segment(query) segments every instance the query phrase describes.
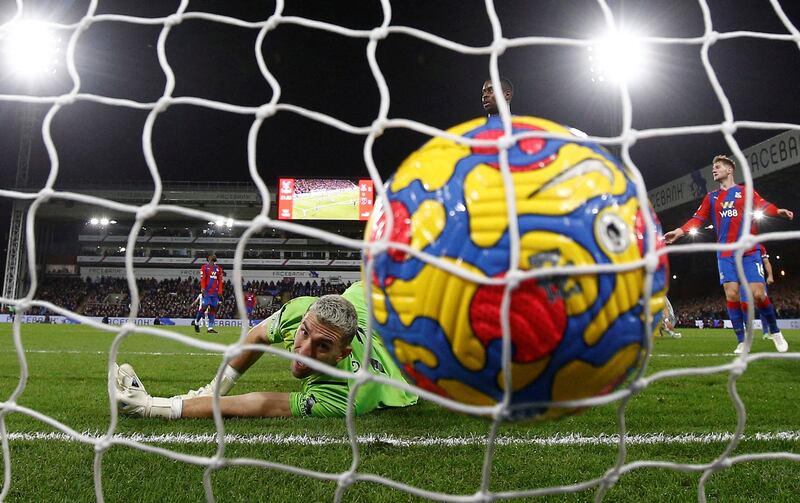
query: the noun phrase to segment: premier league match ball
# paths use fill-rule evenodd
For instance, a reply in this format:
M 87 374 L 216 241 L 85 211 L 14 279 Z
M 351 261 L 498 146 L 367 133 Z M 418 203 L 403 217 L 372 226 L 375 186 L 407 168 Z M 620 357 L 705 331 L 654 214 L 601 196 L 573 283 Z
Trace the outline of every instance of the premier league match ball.
M 569 273 L 569 267 L 628 264 L 642 259 L 652 237 L 646 233 L 643 214 L 650 206 L 639 200 L 629 170 L 602 148 L 583 139 L 564 126 L 535 117 L 512 117 L 513 132 L 544 131 L 571 136 L 567 139 L 522 138 L 508 151 L 519 232 L 518 268 L 523 271 L 567 268 L 567 272 L 522 280 L 512 292 L 509 313 L 511 344 L 510 383 L 505 382 L 502 352 L 501 302 L 505 285 L 481 283 L 473 278 L 500 279 L 506 277 L 512 255 L 508 210 L 498 151 L 495 147 L 471 147 L 443 138 L 434 138 L 408 157 L 386 184 L 390 207 L 377 205 L 365 233 L 369 242 L 385 238 L 389 212 L 394 220 L 389 239 L 425 253 L 472 277 L 465 278 L 395 247 L 365 256 L 374 262 L 373 275 L 363 280 L 372 283 L 373 323 L 388 349 L 408 378 L 420 387 L 465 404 L 492 405 L 502 400 L 506 386 L 512 391 L 508 418 L 552 418 L 576 411 L 566 407 L 544 406 L 541 402 L 577 400 L 605 394 L 620 386 L 644 359 L 647 319 L 656 327 L 666 296 L 668 267 L 663 254 L 652 281 L 650 303 L 645 305 L 645 269 L 641 266 L 623 271 L 592 274 Z M 497 139 L 504 134 L 499 117 L 489 116 L 450 128 L 449 133 L 475 139 Z

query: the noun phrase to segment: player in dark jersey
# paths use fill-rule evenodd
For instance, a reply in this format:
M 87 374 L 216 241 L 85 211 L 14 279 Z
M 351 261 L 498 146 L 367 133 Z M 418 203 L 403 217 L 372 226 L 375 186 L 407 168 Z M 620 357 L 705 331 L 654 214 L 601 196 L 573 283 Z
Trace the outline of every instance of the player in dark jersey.
M 261 357 L 263 351 L 246 351 L 233 358 L 224 370 L 219 387 L 221 412 L 224 417 L 342 417 L 346 415 L 349 395 L 355 384 L 352 376 L 364 367 L 368 373 L 402 383 L 406 382 L 376 333 L 371 334 L 371 355 L 367 360 L 365 346 L 368 315 L 362 283 L 356 282 L 342 295 L 326 295 L 322 297 L 299 297 L 285 304 L 278 312 L 251 329 L 245 342 L 249 344 L 281 344 L 286 350 L 334 368 L 342 375 L 328 375 L 299 360 L 291 360 L 290 373 L 301 382 L 300 392 L 258 392 L 232 396 L 225 396 L 244 372 Z M 217 384 L 216 377 L 204 387 L 173 398 L 150 397 L 130 365 L 124 364 L 117 369 L 117 401 L 121 413 L 136 417 L 158 417 L 168 419 L 195 417 L 213 417 L 212 398 Z M 417 402 L 416 396 L 396 386 L 368 380 L 359 386 L 354 399 L 355 414 L 363 414 L 379 409 L 410 406 Z
M 489 115 L 495 115 L 499 114 L 499 111 L 496 99 L 497 94 L 494 92 L 492 80 L 487 80 L 483 83 L 481 95 L 481 101 L 485 112 Z M 502 95 L 509 107 L 513 96 L 513 86 L 510 80 L 501 76 L 499 80 L 500 80 L 502 91 Z
M 717 241 L 724 244 L 736 242 L 740 238 L 744 219 L 744 186 L 735 184 L 733 174 L 736 167 L 732 159 L 722 155 L 714 157 L 712 168 L 713 179 L 720 184 L 720 189 L 707 193 L 698 209 L 689 221 L 681 227 L 665 234 L 665 243 L 670 244 L 710 220 L 717 234 Z M 745 277 L 753 296 L 755 307 L 764 314 L 771 331 L 775 329 L 772 339 L 778 352 L 787 352 L 788 344 L 782 334 L 778 331 L 774 307 L 766 294 L 762 260 L 757 246 L 745 251 L 743 258 Z M 739 354 L 744 350 L 744 320 L 740 294 L 740 280 L 737 273 L 733 250 L 717 251 L 720 282 L 724 289 L 728 311 L 738 343 L 734 353 Z M 765 216 L 793 219 L 793 211 L 781 209 L 763 199 L 757 192 L 753 190 L 753 211 L 761 210 Z
M 223 289 L 223 281 L 224 273 L 221 266 L 216 264 L 217 260 L 216 254 L 212 253 L 207 256 L 207 263 L 202 265 L 200 271 L 200 283 L 202 299 L 193 324 L 196 332 L 199 332 L 199 322 L 206 313 L 208 318 L 207 333 L 218 333 L 214 330 L 216 315 Z

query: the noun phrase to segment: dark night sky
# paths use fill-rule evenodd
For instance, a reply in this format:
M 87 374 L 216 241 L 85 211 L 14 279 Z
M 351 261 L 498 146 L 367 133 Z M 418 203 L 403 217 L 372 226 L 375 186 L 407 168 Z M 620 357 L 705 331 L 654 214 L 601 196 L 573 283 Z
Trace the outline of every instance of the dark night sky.
M 262 49 L 268 65 L 282 86 L 281 101 L 322 112 L 354 125 L 367 126 L 377 115 L 379 96 L 367 63 L 365 41 L 292 25 L 282 25 L 268 34 Z M 393 35 L 379 44 L 378 58 L 391 92 L 390 117 L 411 119 L 446 128 L 482 114 L 478 92 L 488 73 L 488 56 L 462 55 L 404 35 Z M 515 81 L 514 113 L 542 116 L 601 136 L 614 132 L 619 101 L 613 92 L 588 81 L 586 49 L 549 47 L 510 48 L 500 59 L 501 73 Z M 273 92 L 259 73 L 253 51 L 258 30 L 188 19 L 174 27 L 167 40 L 167 55 L 176 77 L 174 96 L 194 96 L 255 107 L 270 100 Z M 53 135 L 61 160 L 60 184 L 91 180 L 149 180 L 139 137 L 148 112 L 83 102 L 63 108 L 53 123 Z M 252 117 L 189 106 L 173 106 L 156 120 L 153 148 L 164 180 L 248 181 L 245 145 Z M 800 123 L 797 95 L 800 53 L 796 43 L 747 39 L 717 42 L 710 55 L 737 119 Z M 81 92 L 146 102 L 160 97 L 166 80 L 159 67 L 155 46 L 161 27 L 105 22 L 92 25 L 79 41 L 76 62 L 82 79 Z M 723 114 L 701 65 L 699 45 L 650 47 L 648 79 L 631 90 L 636 129 L 719 123 Z M 266 121 L 259 138 L 258 160 L 262 176 L 271 184 L 281 175 L 348 177 L 367 176 L 362 154 L 364 137 L 351 135 L 284 111 Z M 505 38 L 529 35 L 586 38 L 594 35 L 604 22 L 596 0 L 505 0 L 496 2 Z M 392 24 L 415 27 L 474 47 L 491 42 L 491 29 L 482 0 L 402 1 L 392 3 Z M 651 187 L 706 165 L 714 154 L 729 151 L 720 133 L 639 141 L 631 154 Z M 703 29 L 700 2 L 665 0 L 638 2 L 608 2 L 623 22 L 655 36 L 684 37 L 701 36 Z M 366 30 L 381 24 L 380 1 L 288 1 L 283 14 L 300 16 Z M 708 0 L 715 31 L 747 30 L 787 33 L 766 0 Z M 408 130 L 388 130 L 378 141 L 373 154 L 384 177 L 427 138 Z M 17 104 L 0 101 L 0 175 L 3 187 L 10 187 L 16 165 L 18 138 Z M 191 1 L 188 10 L 220 13 L 251 21 L 266 19 L 275 7 L 272 1 Z M 172 14 L 180 2 L 100 1 L 98 12 L 154 17 Z M 84 13 L 89 1 L 62 2 L 51 0 L 25 4 L 65 23 L 75 22 Z M 63 67 L 54 81 L 36 92 L 58 95 L 72 86 Z M 39 139 L 32 160 L 39 184 L 50 167 Z M 736 137 L 744 148 L 779 132 L 741 130 Z M 0 94 L 25 92 L 4 69 L 0 75 Z M 800 2 L 783 0 L 783 8 L 796 25 L 800 26 Z M 15 2 L 5 1 L 0 20 L 7 20 Z

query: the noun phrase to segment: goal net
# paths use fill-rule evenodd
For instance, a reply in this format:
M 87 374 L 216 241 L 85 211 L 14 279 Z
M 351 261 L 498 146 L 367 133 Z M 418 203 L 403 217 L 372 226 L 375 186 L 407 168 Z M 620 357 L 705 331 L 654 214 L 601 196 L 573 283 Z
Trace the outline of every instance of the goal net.
M 22 440 L 9 425 L 17 414 L 27 416 L 60 433 L 37 438 L 64 438 L 93 447 L 93 495 L 102 502 L 110 491 L 104 474 L 115 449 L 122 447 L 205 468 L 203 479 L 206 500 L 214 501 L 214 473 L 230 467 L 245 466 L 335 483 L 330 499 L 347 501 L 349 492 L 360 482 L 382 485 L 398 499 L 411 495 L 441 501 L 483 501 L 590 492 L 599 500 L 632 474 L 649 469 L 697 474 L 696 499 L 706 501 L 708 481 L 717 473 L 747 462 L 800 461 L 796 440 L 789 435 L 787 448 L 754 453 L 741 448 L 748 424 L 748 409 L 738 390 L 739 381 L 756 361 L 800 361 L 800 353 L 749 353 L 752 342 L 753 301 L 750 291 L 745 293 L 749 307 L 745 352 L 715 365 L 699 365 L 649 372 L 652 337 L 648 337 L 647 360 L 626 386 L 605 396 L 556 405 L 590 407 L 614 404 L 617 434 L 593 440 L 574 430 L 538 441 L 543 445 L 562 442 L 614 444 L 617 453 L 600 475 L 575 475 L 571 482 L 554 485 L 537 484 L 543 478 L 530 473 L 530 485 L 507 490 L 493 489 L 493 477 L 510 466 L 496 464 L 496 451 L 511 441 L 502 434 L 507 403 L 481 409 L 489 419 L 486 435 L 449 440 L 456 445 L 480 445 L 483 453 L 478 480 L 468 491 L 432 490 L 424 487 L 424 476 L 403 480 L 376 473 L 363 463 L 363 446 L 388 445 L 425 445 L 424 439 L 390 435 L 373 437 L 358 434 L 361 418 L 355 417 L 352 393 L 346 423 L 349 468 L 338 471 L 297 466 L 289 461 L 229 456 L 227 448 L 237 437 L 222 418 L 215 398 L 215 434 L 206 439 L 216 445 L 215 453 L 197 456 L 159 442 L 156 435 L 148 435 L 146 420 L 139 435 L 120 434 L 113 379 L 114 363 L 121 362 L 119 348 L 137 334 L 167 339 L 193 349 L 218 353 L 220 368 L 243 349 L 248 324 L 244 314 L 243 265 L 248 240 L 259 232 L 271 228 L 315 238 L 375 256 L 389 249 L 389 237 L 370 243 L 273 217 L 267 180 L 280 176 L 261 162 L 259 134 L 277 114 L 293 114 L 331 130 L 363 140 L 363 160 L 383 207 L 390 207 L 375 156 L 376 140 L 390 130 L 410 131 L 428 138 L 448 136 L 442 127 L 391 116 L 392 92 L 385 76 L 386 63 L 380 63 L 379 48 L 393 37 L 409 37 L 451 53 L 489 58 L 484 72 L 500 90 L 500 59 L 513 48 L 557 46 L 587 48 L 597 43 L 590 34 L 570 33 L 575 38 L 544 36 L 506 37 L 494 1 L 486 0 L 484 10 L 471 12 L 488 20 L 492 40 L 473 46 L 423 30 L 393 23 L 390 0 L 376 1 L 382 22 L 367 28 L 350 28 L 314 18 L 285 14 L 284 2 L 278 0 L 273 11 L 252 19 L 189 10 L 189 2 L 184 0 L 172 14 L 155 17 L 102 13 L 102 2 L 91 1 L 76 22 L 50 18 L 44 25 L 63 38 L 70 90 L 56 94 L 18 93 L 0 94 L 0 104 L 35 104 L 47 108 L 40 131 L 49 159 L 49 173 L 43 185 L 32 191 L 4 184 L 0 196 L 6 202 L 29 202 L 28 209 L 17 217 L 22 236 L 19 253 L 26 257 L 29 286 L 12 297 L 0 297 L 0 302 L 16 311 L 8 341 L 20 365 L 15 388 L 2 390 L 0 398 L 0 434 L 4 477 L 0 500 L 9 499 L 21 474 L 15 464 L 15 442 Z M 250 122 L 245 154 L 251 180 L 263 203 L 256 218 L 229 222 L 244 231 L 236 247 L 231 277 L 242 326 L 240 340 L 230 345 L 205 341 L 168 329 L 134 324 L 142 301 L 134 272 L 136 240 L 149 219 L 164 212 L 199 221 L 221 221 L 228 217 L 205 210 L 162 203 L 162 166 L 154 154 L 155 124 L 173 107 L 195 107 L 247 117 Z M 71 201 L 125 213 L 135 220 L 127 237 L 124 266 L 130 295 L 129 323 L 110 327 L 39 297 L 41 266 L 36 248 L 37 210 L 53 200 Z M 109 407 L 105 432 L 87 432 L 20 404 L 29 384 L 31 354 L 25 349 L 26 328 L 20 315 L 41 307 L 115 336 L 107 351 Z M 75 104 L 88 102 L 147 113 L 141 132 L 141 150 L 154 186 L 150 203 L 136 206 L 109 199 L 55 188 L 60 175 L 59 150 L 52 136 L 52 125 Z M 264 56 L 270 38 L 289 26 L 364 42 L 364 55 L 379 98 L 376 115 L 366 124 L 355 124 L 283 98 L 288 86 L 274 76 Z M 638 198 L 647 201 L 647 191 L 631 150 L 634 144 L 650 139 L 686 135 L 721 134 L 737 162 L 746 190 L 745 211 L 753 210 L 753 174 L 734 134 L 741 128 L 800 131 L 800 124 L 739 120 L 709 58 L 709 49 L 722 39 L 771 40 L 800 46 L 800 32 L 777 0 L 763 3 L 763 16 L 776 16 L 784 30 L 780 33 L 750 31 L 718 32 L 708 2 L 697 0 L 703 19 L 702 35 L 687 37 L 643 37 L 643 41 L 656 46 L 685 46 L 696 50 L 725 119 L 716 124 L 681 124 L 673 127 L 633 129 L 634 104 L 627 86 L 619 85 L 621 129 L 618 134 L 589 134 L 587 141 L 619 149 L 622 161 L 634 172 Z M 629 460 L 629 446 L 659 441 L 658 435 L 644 439 L 627 434 L 626 415 L 640 394 L 655 384 L 712 375 L 727 376 L 726 390 L 734 426 L 720 438 L 717 453 L 701 462 L 682 462 L 672 459 Z M 209 36 L 221 27 L 234 27 L 256 33 L 253 50 L 245 57 L 255 59 L 262 80 L 252 83 L 272 90 L 268 101 L 252 106 L 175 93 L 177 83 L 167 48 L 178 25 L 201 21 L 209 27 Z M 78 63 L 93 55 L 80 41 L 97 24 L 116 24 L 158 30 L 157 40 L 149 50 L 155 54 L 165 82 L 159 99 L 139 101 L 84 91 L 86 77 Z M 691 243 L 655 250 L 655 224 L 645 211 L 646 230 L 651 245 L 637 266 L 645 270 L 648 285 L 660 255 L 734 250 L 739 276 L 743 276 L 743 253 L 756 243 L 799 239 L 800 231 L 789 231 L 754 234 L 750 221 L 745 218 L 742 236 L 735 244 Z M 21 0 L 0 26 L 0 35 L 7 37 L 29 13 Z M 408 390 L 445 408 L 461 411 L 470 409 L 411 385 Z M 620 22 L 606 0 L 598 0 L 596 6 L 609 31 L 618 27 Z M 567 269 L 563 274 L 570 275 L 624 270 L 624 264 L 615 268 L 588 267 Z M 379 379 L 363 369 L 349 377 L 361 385 Z M 500 166 L 507 192 L 513 193 L 507 158 Z M 507 136 L 491 141 L 503 152 L 512 144 Z M 510 109 L 500 103 L 500 115 L 509 132 Z M 554 137 L 533 131 L 510 139 Z M 271 490 L 258 476 L 254 476 L 259 492 Z M 334 443 L 343 439 L 319 438 L 309 442 Z M 294 357 L 268 348 L 263 351 L 290 359 Z M 513 470 L 527 470 L 527 462 L 518 461 Z M 366 277 L 371 277 L 373 261 L 366 261 Z M 512 291 L 515 280 L 510 275 L 504 287 Z M 473 139 L 455 138 L 465 145 L 477 145 Z M 409 249 L 415 257 L 431 262 L 431 258 Z M 510 225 L 518 235 L 516 218 L 508 218 Z M 272 441 L 292 443 L 277 434 Z M 684 438 L 703 435 L 689 430 Z M 508 308 L 501 313 L 508 326 Z M 507 329 L 503 331 L 504 343 L 509 345 Z M 541 271 L 527 277 L 541 277 L 547 273 Z

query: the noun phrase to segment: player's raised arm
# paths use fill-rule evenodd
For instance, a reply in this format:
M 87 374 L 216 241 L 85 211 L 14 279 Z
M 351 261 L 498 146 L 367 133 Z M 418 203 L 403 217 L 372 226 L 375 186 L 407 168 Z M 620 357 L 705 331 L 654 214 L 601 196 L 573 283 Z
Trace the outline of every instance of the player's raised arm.
M 671 244 L 682 237 L 685 233 L 682 228 L 677 228 L 664 234 L 665 244 Z
M 775 204 L 769 202 L 762 198 L 758 192 L 753 191 L 753 207 L 762 211 L 764 215 L 771 217 L 780 217 L 789 220 L 793 220 L 794 213 L 790 210 L 782 208 L 778 208 Z
M 682 226 L 666 233 L 664 237 L 666 244 L 671 244 L 686 234 L 691 230 L 699 227 L 705 223 L 710 218 L 711 206 L 709 194 L 706 194 L 701 204 L 690 219 Z

